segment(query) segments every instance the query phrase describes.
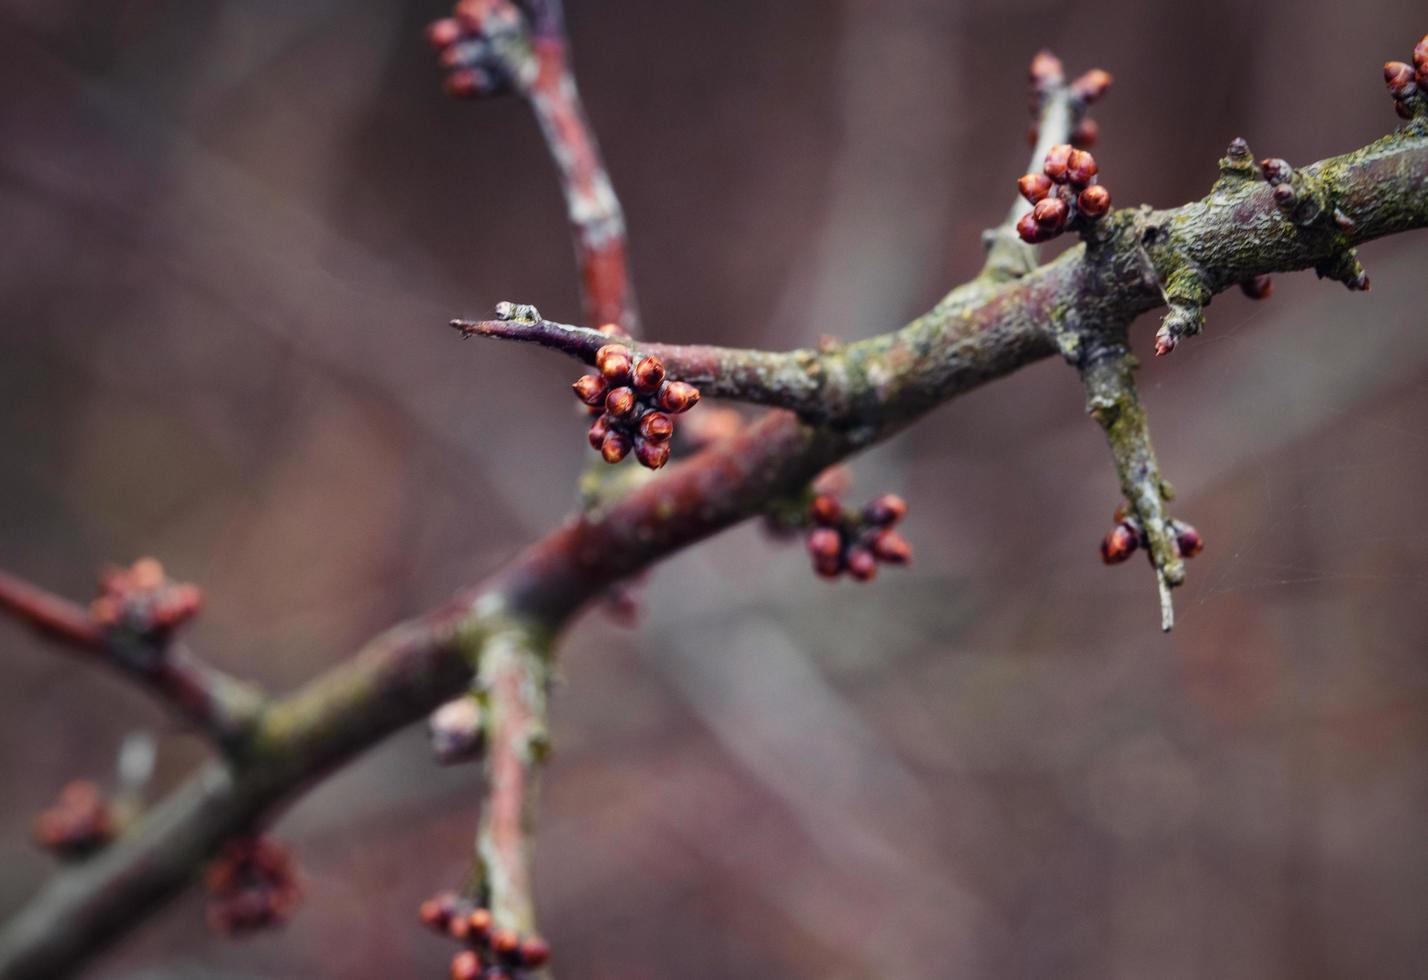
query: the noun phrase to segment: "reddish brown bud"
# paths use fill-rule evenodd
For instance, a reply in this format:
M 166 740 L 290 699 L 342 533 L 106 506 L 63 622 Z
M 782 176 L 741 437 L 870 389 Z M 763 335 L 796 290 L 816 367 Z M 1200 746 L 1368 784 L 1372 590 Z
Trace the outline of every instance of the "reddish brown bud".
M 874 555 L 868 550 L 861 548 L 854 548 L 849 551 L 846 561 L 848 571 L 856 580 L 865 582 L 870 581 L 876 576 L 877 564 Z
M 491 940 L 491 947 L 494 953 L 503 958 L 513 957 L 518 951 L 520 947 L 519 936 L 512 930 L 502 928 L 492 933 Z
M 1067 160 L 1066 174 L 1067 180 L 1073 187 L 1085 187 L 1098 173 L 1098 165 L 1094 158 L 1089 152 L 1079 149 L 1072 149 Z
M 632 367 L 630 350 L 622 344 L 608 344 L 598 349 L 595 358 L 596 369 L 613 383 L 622 384 L 627 380 Z
M 1396 99 L 1394 102 L 1394 107 L 1397 114 L 1400 118 L 1407 120 L 1411 119 L 1413 115 L 1412 107 L 1405 101 Z
M 1104 562 L 1109 565 L 1121 563 L 1128 559 L 1138 546 L 1137 536 L 1131 528 L 1125 524 L 1119 524 L 1108 533 L 1101 544 L 1101 555 Z
M 612 430 L 605 435 L 600 448 L 601 453 L 606 462 L 613 464 L 621 461 L 630 452 L 631 442 L 629 438 L 620 432 Z
M 1391 95 L 1396 99 L 1405 100 L 1417 92 L 1416 71 L 1411 65 L 1398 61 L 1385 62 L 1383 72 L 1386 86 Z
M 889 530 L 883 530 L 871 537 L 869 544 L 873 553 L 878 560 L 892 564 L 906 564 L 911 560 L 912 550 L 908 541 L 895 531 Z
M 493 923 L 493 916 L 489 909 L 482 907 L 477 907 L 466 918 L 469 935 L 478 942 L 484 943 L 489 937 Z
M 1045 241 L 1053 236 L 1038 224 L 1032 212 L 1028 211 L 1016 224 L 1016 229 L 1020 238 L 1030 244 L 1037 244 Z
M 605 400 L 605 411 L 614 418 L 623 418 L 628 416 L 634 411 L 636 404 L 636 396 L 634 390 L 628 387 L 618 387 L 608 393 Z
M 1156 357 L 1165 356 L 1174 350 L 1177 344 L 1177 340 L 1166 326 L 1162 326 L 1158 331 L 1154 339 L 1154 348 Z
M 1047 197 L 1036 204 L 1032 212 L 1033 218 L 1040 227 L 1051 234 L 1059 232 L 1065 224 L 1069 210 L 1067 204 L 1058 197 Z
M 1029 69 L 1029 79 L 1037 88 L 1057 84 L 1064 78 L 1064 67 L 1060 59 L 1047 49 L 1041 49 L 1032 59 Z
M 649 412 L 640 421 L 640 433 L 644 439 L 654 443 L 664 442 L 670 439 L 674 431 L 673 421 L 665 414 L 658 412 Z
M 1102 185 L 1092 185 L 1081 191 L 1078 197 L 1078 209 L 1089 218 L 1098 218 L 1107 213 L 1110 208 L 1111 200 L 1110 192 Z
M 666 375 L 665 367 L 657 357 L 647 356 L 636 363 L 633 373 L 633 383 L 636 390 L 643 394 L 653 394 L 664 380 Z
M 826 494 L 819 494 L 814 497 L 810 505 L 810 514 L 815 523 L 825 527 L 833 527 L 841 522 L 843 515 L 842 507 L 836 497 Z
M 421 903 L 419 910 L 419 918 L 423 925 L 438 932 L 445 932 L 450 918 L 457 903 L 457 898 L 454 893 L 447 892 L 437 895 Z
M 1045 174 L 1028 174 L 1018 179 L 1017 185 L 1019 191 L 1028 202 L 1034 205 L 1046 197 L 1053 187 L 1053 182 Z
M 1272 291 L 1272 276 L 1265 274 L 1240 282 L 1242 292 L 1251 299 L 1260 300 L 1269 297 Z
M 572 384 L 572 389 L 578 399 L 586 405 L 597 406 L 602 404 L 608 387 L 604 378 L 599 375 L 584 375 Z
M 1204 549 L 1204 541 L 1198 531 L 1192 526 L 1184 522 L 1174 521 L 1171 526 L 1175 534 L 1176 547 L 1181 556 L 1188 559 L 1196 556 Z
M 607 435 L 610 431 L 610 419 L 603 414 L 590 426 L 588 437 L 591 447 L 600 450 Z
M 461 99 L 469 99 L 479 97 L 485 89 L 486 83 L 486 74 L 478 69 L 465 68 L 449 72 L 443 82 L 443 88 L 450 97 Z
M 1298 196 L 1292 184 L 1282 183 L 1273 187 L 1272 196 L 1277 206 L 1282 210 L 1290 210 L 1298 201 Z
M 1293 169 L 1285 160 L 1278 158 L 1266 158 L 1260 161 L 1260 168 L 1264 177 L 1273 187 L 1291 181 L 1293 177 Z
M 1416 66 L 1421 69 L 1428 65 L 1428 35 L 1425 35 L 1416 45 L 1413 51 L 1413 60 Z
M 451 980 L 480 980 L 482 973 L 482 965 L 478 954 L 470 950 L 465 950 L 456 954 L 450 964 L 450 974 Z
M 1077 124 L 1071 135 L 1070 141 L 1073 147 L 1084 149 L 1088 149 L 1096 144 L 1099 138 L 1100 132 L 1099 124 L 1093 119 L 1083 117 Z
M 843 569 L 841 554 L 830 555 L 817 554 L 812 557 L 812 566 L 817 575 L 826 578 L 835 578 L 839 576 Z
M 1104 96 L 1113 82 L 1113 75 L 1097 67 L 1085 73 L 1076 79 L 1071 86 L 1073 95 L 1087 105 L 1094 103 Z
M 664 466 L 669 460 L 671 453 L 671 448 L 668 442 L 652 442 L 644 440 L 639 440 L 636 445 L 636 456 L 639 462 L 647 468 L 656 470 Z
M 429 718 L 429 735 L 434 756 L 439 763 L 447 765 L 463 762 L 479 756 L 483 747 L 484 737 L 481 708 L 475 697 L 464 695 L 444 704 L 434 711 Z
M 659 407 L 668 412 L 677 414 L 690 410 L 700 399 L 700 393 L 693 385 L 680 381 L 667 381 L 660 388 L 656 399 Z
M 842 552 L 842 542 L 841 535 L 834 529 L 830 527 L 820 527 L 813 530 L 810 534 L 807 541 L 807 549 L 813 557 L 837 558 Z
M 544 965 L 549 961 L 551 953 L 549 945 L 538 936 L 530 936 L 521 943 L 519 951 L 519 960 L 521 965 L 527 968 L 537 968 Z
M 1056 183 L 1065 183 L 1067 178 L 1067 167 L 1073 148 L 1068 144 L 1057 144 L 1051 148 L 1045 160 L 1043 169 L 1045 174 Z
M 460 39 L 463 33 L 463 27 L 460 21 L 453 18 L 444 18 L 430 23 L 426 29 L 426 38 L 433 48 L 440 50 L 447 47 Z
M 884 494 L 867 506 L 865 510 L 865 516 L 868 521 L 873 524 L 886 527 L 898 523 L 906 516 L 908 509 L 906 501 L 901 497 L 895 494 Z

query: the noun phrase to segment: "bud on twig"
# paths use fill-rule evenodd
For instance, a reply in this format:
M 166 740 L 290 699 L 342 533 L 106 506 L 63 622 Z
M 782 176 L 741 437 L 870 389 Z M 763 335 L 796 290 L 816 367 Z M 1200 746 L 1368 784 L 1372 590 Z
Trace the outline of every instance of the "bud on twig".
M 468 694 L 448 702 L 434 711 L 429 718 L 429 733 L 433 752 L 438 762 L 444 765 L 459 763 L 478 757 L 482 752 L 484 734 L 480 704 L 474 696 Z

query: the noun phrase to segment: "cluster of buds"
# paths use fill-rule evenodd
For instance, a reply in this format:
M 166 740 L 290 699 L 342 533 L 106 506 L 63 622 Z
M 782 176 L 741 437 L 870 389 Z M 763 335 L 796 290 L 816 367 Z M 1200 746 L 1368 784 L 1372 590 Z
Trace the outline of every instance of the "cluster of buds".
M 1072 147 L 1086 149 L 1094 145 L 1099 137 L 1099 125 L 1086 114 L 1089 107 L 1105 95 L 1113 81 L 1111 74 L 1097 67 L 1085 73 L 1073 81 L 1070 86 L 1071 106 L 1075 124 L 1069 138 Z M 1034 120 L 1038 118 L 1044 101 L 1052 89 L 1064 85 L 1064 68 L 1061 60 L 1048 50 L 1043 49 L 1032 58 L 1029 70 L 1029 107 Z M 1039 127 L 1034 121 L 1027 133 L 1028 145 L 1034 147 L 1039 137 Z
M 286 848 L 263 836 L 236 838 L 227 843 L 210 865 L 204 878 L 209 895 L 207 918 L 210 928 L 223 935 L 241 935 L 284 924 L 290 917 L 301 898 L 301 890 L 294 862 Z
M 94 782 L 79 780 L 70 783 L 63 788 L 54 804 L 35 817 L 32 835 L 39 846 L 63 858 L 76 858 L 86 856 L 110 842 L 116 833 L 116 821 L 113 809 Z
M 651 356 L 636 357 L 626 345 L 612 342 L 598 349 L 595 358 L 597 373 L 583 376 L 572 385 L 575 395 L 595 418 L 589 431 L 589 443 L 610 463 L 618 463 L 632 451 L 641 464 L 653 470 L 664 466 L 670 455 L 670 442 L 675 430 L 673 416 L 687 411 L 700 401 L 700 393 L 692 384 L 668 378 L 665 367 L 659 358 Z
M 467 947 L 456 954 L 451 962 L 450 973 L 452 980 L 515 980 L 527 971 L 543 967 L 550 959 L 550 947 L 538 936 L 519 937 L 513 930 L 495 927 L 491 911 L 453 893 L 445 892 L 425 901 L 420 905 L 419 916 L 423 924 L 434 931 L 463 943 Z
M 1034 207 L 1016 223 L 1017 232 L 1026 243 L 1034 244 L 1046 241 L 1067 230 L 1084 231 L 1109 211 L 1111 203 L 1110 192 L 1097 182 L 1098 166 L 1090 152 L 1065 144 L 1058 144 L 1050 150 L 1045 160 L 1042 173 L 1025 175 L 1017 181 L 1019 193 Z
M 429 717 L 428 722 L 430 742 L 435 759 L 442 765 L 450 765 L 468 761 L 480 757 L 484 747 L 484 734 L 481 705 L 473 694 L 467 694 L 441 705 Z
M 101 577 L 101 596 L 93 601 L 90 607 L 91 617 L 107 630 L 122 627 L 142 636 L 163 637 L 194 616 L 202 606 L 202 593 L 196 586 L 171 580 L 167 577 L 161 564 L 153 558 L 142 558 L 126 569 L 109 569 Z
M 1149 549 L 1149 540 L 1138 518 L 1130 512 L 1128 505 L 1122 502 L 1113 515 L 1115 525 L 1101 542 L 1101 557 L 1107 565 L 1119 564 L 1127 560 L 1139 548 Z M 1177 553 L 1183 558 L 1188 559 L 1195 557 L 1203 550 L 1204 542 L 1200 534 L 1192 525 L 1172 518 L 1169 522 Z
M 1395 109 L 1399 116 L 1405 120 L 1411 119 L 1428 104 L 1428 34 L 1416 44 L 1413 53 L 1413 65 L 1398 61 L 1390 61 L 1384 64 L 1384 77 L 1387 88 L 1394 101 Z
M 1343 233 L 1351 232 L 1357 223 L 1333 203 L 1330 193 L 1322 180 L 1311 172 L 1295 170 L 1287 161 L 1277 158 L 1265 158 L 1258 163 L 1261 174 L 1271 187 L 1274 202 L 1286 219 L 1301 227 L 1321 226 L 1334 228 Z M 1371 287 L 1370 279 L 1358 258 L 1355 250 L 1344 245 L 1329 259 L 1314 266 L 1320 278 L 1331 278 L 1343 283 L 1349 290 L 1368 291 Z
M 532 53 L 528 27 L 520 10 L 509 0 L 461 0 L 454 7 L 452 16 L 434 22 L 427 27 L 427 39 L 438 54 L 438 63 L 445 72 L 444 88 L 449 95 L 458 98 L 476 98 L 496 95 L 530 86 L 538 67 Z
M 907 504 L 901 497 L 891 494 L 882 495 L 861 510 L 845 509 L 836 495 L 822 491 L 814 496 L 809 508 L 809 518 L 814 526 L 806 542 L 814 570 L 822 577 L 833 579 L 845 572 L 858 581 L 869 581 L 875 577 L 878 563 L 905 565 L 912 559 L 910 543 L 892 528 L 906 516 Z

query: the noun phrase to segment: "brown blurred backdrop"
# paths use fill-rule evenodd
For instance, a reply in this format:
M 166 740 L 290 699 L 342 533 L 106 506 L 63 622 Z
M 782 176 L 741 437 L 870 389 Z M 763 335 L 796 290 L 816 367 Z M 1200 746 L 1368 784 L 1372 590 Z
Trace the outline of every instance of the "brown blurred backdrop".
M 815 581 L 802 553 L 743 527 L 658 569 L 638 630 L 587 617 L 565 644 L 540 845 L 539 902 L 561 976 L 572 978 L 830 977 L 1283 980 L 1422 978 L 1428 957 L 1428 658 L 1421 619 L 1428 591 L 1420 488 L 1428 477 L 1428 236 L 1421 232 L 1363 249 L 1374 291 L 1358 296 L 1306 274 L 1278 278 L 1271 301 L 1219 298 L 1204 336 L 1141 373 L 1163 465 L 1209 545 L 1178 597 L 1178 631 L 1159 635 L 1152 578 L 1141 563 L 1105 570 L 1095 552 L 1118 496 L 1100 431 L 1085 419 L 1074 373 L 1049 361 L 963 399 L 857 463 L 860 496 L 893 489 L 910 497 L 917 565 L 865 587 Z M 420 28 L 444 10 L 439 0 L 2 0 L 0 41 L 0 563 L 76 598 L 90 595 L 96 565 L 152 552 L 209 594 L 193 643 L 230 670 L 285 689 L 337 661 L 365 636 L 475 580 L 563 516 L 586 455 L 569 413 L 570 362 L 529 348 L 457 342 L 443 322 L 513 298 L 565 319 L 578 315 L 562 205 L 532 120 L 518 101 L 455 105 L 443 98 Z M 1116 74 L 1096 155 L 1119 202 L 1170 205 L 1205 193 L 1230 138 L 1298 163 L 1362 145 L 1397 123 L 1378 74 L 1428 29 L 1422 0 L 1213 2 L 568 0 L 580 83 L 629 217 L 636 280 L 651 336 L 776 347 L 880 332 L 923 310 L 979 261 L 978 231 L 1001 218 L 1025 165 L 1024 66 L 1047 43 L 1076 71 L 1100 64 Z M 88 972 L 90 977 L 438 977 L 452 950 L 414 925 L 417 901 L 460 876 L 474 825 L 475 769 L 438 770 L 413 730 L 318 787 L 277 824 L 306 869 L 308 900 L 288 930 L 237 943 L 209 937 L 194 890 Z M 136 728 L 163 732 L 159 784 L 172 785 L 201 753 L 144 696 L 0 623 L 0 914 L 18 907 L 51 869 L 28 845 L 28 820 L 72 776 L 109 777 L 119 739 Z

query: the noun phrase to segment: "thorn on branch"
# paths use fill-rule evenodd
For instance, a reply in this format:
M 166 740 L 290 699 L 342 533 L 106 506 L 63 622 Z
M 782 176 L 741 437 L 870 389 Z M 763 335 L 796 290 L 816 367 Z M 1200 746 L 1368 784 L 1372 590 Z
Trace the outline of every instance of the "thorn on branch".
M 287 849 L 268 836 L 241 836 L 229 841 L 211 863 L 205 875 L 205 884 L 209 893 L 207 920 L 211 929 L 224 936 L 245 936 L 263 929 L 281 926 L 287 922 L 301 900 L 302 891 L 295 863 Z
M 1163 283 L 1162 290 L 1168 309 L 1155 338 L 1155 356 L 1165 356 L 1175 349 L 1184 338 L 1202 333 L 1205 321 L 1204 308 L 1208 306 L 1213 294 L 1203 272 L 1190 261 L 1176 258 L 1179 264 Z

